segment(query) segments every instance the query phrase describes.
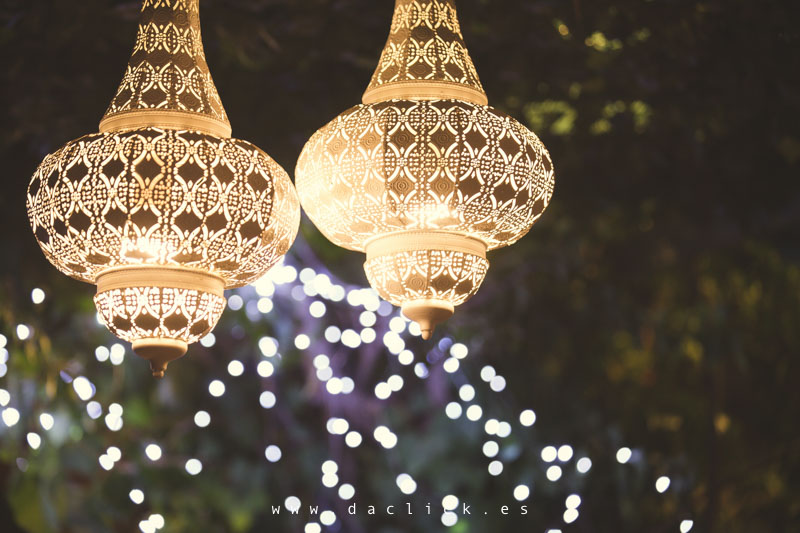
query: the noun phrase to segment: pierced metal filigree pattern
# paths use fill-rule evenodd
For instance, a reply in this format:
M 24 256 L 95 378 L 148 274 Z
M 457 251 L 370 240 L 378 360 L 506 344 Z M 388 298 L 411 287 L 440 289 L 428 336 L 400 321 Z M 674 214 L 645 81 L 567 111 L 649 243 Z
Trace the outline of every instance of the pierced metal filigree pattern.
M 299 223 L 299 203 L 292 183 L 281 167 L 255 146 L 245 141 L 221 138 L 197 132 L 147 128 L 127 132 L 91 134 L 73 141 L 42 161 L 28 188 L 28 210 L 32 228 L 47 258 L 63 272 L 77 279 L 92 283 L 102 271 L 115 266 L 145 264 L 182 266 L 214 273 L 224 279 L 228 288 L 244 285 L 258 278 L 288 250 L 296 235 Z
M 464 85 L 479 93 L 484 93 L 472 60 L 464 43 L 453 0 L 397 0 L 389 37 L 367 91 L 389 84 L 406 83 L 416 81 L 432 81 Z
M 378 256 L 367 260 L 364 268 L 370 284 L 385 299 L 395 305 L 401 306 L 406 301 L 435 299 L 449 302 L 453 305 L 460 305 L 472 296 L 477 291 L 485 277 L 489 264 L 485 258 L 466 253 L 440 250 L 402 251 L 395 254 Z
M 199 0 L 144 0 L 135 46 L 121 84 L 106 113 L 105 118 L 121 113 L 142 110 L 164 110 L 189 112 L 208 116 L 226 124 L 228 120 L 205 59 L 200 32 L 199 11 Z
M 394 101 L 357 106 L 345 112 L 314 134 L 302 151 L 296 171 L 297 188 L 304 208 L 317 227 L 333 242 L 349 249 L 363 251 L 367 240 L 383 234 L 416 229 L 444 230 L 468 234 L 482 240 L 491 249 L 511 244 L 523 236 L 544 211 L 553 193 L 554 177 L 549 154 L 537 137 L 514 119 L 492 108 L 454 100 L 440 101 Z
M 225 297 L 197 290 L 160 287 L 131 287 L 122 289 L 114 289 L 96 294 L 94 300 L 101 318 L 110 331 L 124 340 L 131 342 L 145 338 L 165 338 L 181 340 L 187 343 L 196 342 L 210 331 L 217 323 L 225 307 Z

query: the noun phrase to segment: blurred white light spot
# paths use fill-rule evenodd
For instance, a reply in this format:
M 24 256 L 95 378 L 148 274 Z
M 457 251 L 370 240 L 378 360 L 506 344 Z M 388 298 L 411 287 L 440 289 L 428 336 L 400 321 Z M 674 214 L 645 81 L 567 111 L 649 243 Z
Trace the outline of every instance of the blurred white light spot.
M 9 403 L 10 399 L 10 394 L 4 389 L 0 389 L 0 406 L 5 406 Z
M 321 466 L 321 471 L 325 474 L 336 474 L 338 471 L 338 465 L 335 461 L 331 460 L 325 460 Z
M 152 444 L 147 445 L 145 449 L 145 453 L 148 458 L 152 461 L 158 461 L 162 456 L 162 451 L 160 447 L 156 444 L 150 443 Z
M 267 314 L 272 311 L 274 307 L 274 303 L 270 298 L 266 297 L 262 297 L 258 299 L 257 306 L 258 311 L 263 314 Z
M 7 344 L 7 339 L 4 334 L 0 334 L 0 349 L 5 348 L 5 347 Z
M 113 415 L 116 416 L 122 416 L 123 412 L 123 408 L 120 404 L 115 402 L 116 403 L 111 403 L 108 408 L 108 412 Z
M 451 402 L 446 405 L 445 412 L 447 417 L 454 420 L 460 417 L 462 413 L 462 407 L 459 403 L 455 402 Z
M 591 459 L 587 457 L 581 457 L 577 462 L 576 467 L 579 473 L 584 473 L 588 472 L 592 465 Z
M 581 503 L 581 499 L 579 495 L 575 494 L 571 494 L 566 498 L 565 503 L 566 508 L 571 509 L 579 507 Z
M 99 463 L 103 469 L 108 471 L 112 469 L 114 465 L 114 463 L 108 455 L 104 454 L 98 458 Z
M 300 334 L 295 337 L 294 343 L 296 348 L 300 350 L 306 350 L 310 345 L 310 338 L 305 334 Z
M 417 485 L 415 481 L 411 476 L 406 473 L 402 473 L 396 477 L 396 483 L 401 492 L 407 495 L 413 494 L 417 490 Z
M 2 415 L 3 422 L 9 427 L 16 425 L 20 418 L 20 414 L 18 410 L 12 407 L 8 407 L 3 410 Z
M 631 449 L 627 447 L 622 447 L 617 451 L 616 456 L 616 460 L 621 464 L 627 463 L 631 459 L 632 453 Z
M 209 413 L 203 410 L 199 410 L 201 411 L 197 411 L 194 417 L 194 423 L 199 427 L 203 428 L 207 427 L 210 423 L 210 417 Z
M 564 522 L 568 524 L 573 522 L 578 518 L 579 514 L 577 510 L 577 509 L 572 508 L 574 509 L 568 509 L 564 512 L 563 517 Z
M 39 448 L 41 444 L 41 437 L 37 433 L 33 432 L 29 432 L 26 437 L 28 443 L 31 448 L 35 450 Z
M 273 407 L 276 403 L 276 397 L 274 393 L 270 391 L 264 391 L 260 394 L 259 401 L 260 405 L 265 409 L 269 409 Z
M 323 354 L 318 354 L 320 355 L 315 356 L 313 360 L 313 364 L 315 368 L 320 369 L 328 367 L 330 364 L 330 360 L 328 356 Z
M 532 410 L 528 409 L 523 411 L 520 415 L 520 422 L 523 426 L 530 427 L 535 423 L 536 419 L 536 413 Z
M 333 376 L 326 384 L 326 389 L 330 394 L 337 395 L 341 393 L 343 389 L 342 380 Z
M 384 437 L 380 442 L 383 447 L 387 449 L 390 449 L 395 447 L 398 441 L 396 434 L 390 433 Z
M 496 392 L 502 392 L 506 387 L 506 381 L 503 376 L 495 375 L 489 383 L 492 390 Z
M 333 370 L 329 367 L 323 367 L 325 368 L 318 369 L 316 373 L 318 379 L 323 382 L 327 381 L 332 378 L 333 374 Z
M 351 431 L 346 435 L 345 440 L 346 444 L 351 448 L 355 448 L 359 446 L 362 442 L 362 438 L 361 434 L 355 431 Z
M 526 485 L 522 484 L 514 488 L 513 494 L 514 498 L 518 501 L 525 501 L 529 497 L 530 493 L 530 488 Z
M 321 533 L 321 527 L 318 523 L 312 522 L 307 524 L 306 524 L 304 529 L 304 533 Z
M 242 298 L 238 294 L 234 294 L 228 298 L 228 306 L 231 310 L 236 311 L 240 310 L 244 303 Z
M 495 457 L 499 451 L 499 446 L 497 442 L 493 441 L 488 441 L 484 443 L 482 450 L 485 456 L 489 458 Z
M 420 336 L 421 334 L 421 329 L 418 323 L 416 322 L 410 322 L 408 325 L 408 330 L 411 335 L 416 336 Z
M 560 466 L 556 465 L 551 465 L 546 471 L 546 477 L 551 481 L 556 481 L 560 478 L 562 474 L 562 470 Z
M 39 288 L 34 288 L 31 293 L 31 299 L 34 304 L 41 304 L 45 299 L 45 294 L 43 290 Z
M 455 373 L 458 369 L 460 365 L 459 360 L 451 357 L 446 359 L 443 365 L 443 369 L 448 373 Z
M 224 383 L 219 380 L 213 380 L 209 385 L 208 389 L 210 394 L 215 397 L 219 397 L 223 395 L 226 389 Z
M 125 349 L 123 345 L 118 343 L 114 343 L 110 348 L 110 361 L 113 365 L 117 366 L 123 363 L 125 354 Z
M 95 355 L 96 359 L 100 362 L 105 362 L 110 357 L 110 352 L 107 347 L 103 346 L 98 346 L 95 351 Z
M 330 326 L 326 328 L 324 335 L 326 342 L 333 343 L 338 342 L 341 338 L 341 332 L 339 328 L 335 326 Z
M 354 497 L 355 493 L 354 487 L 350 484 L 345 483 L 340 486 L 338 490 L 338 494 L 341 499 L 345 500 L 349 500 Z
M 573 456 L 573 448 L 568 445 L 563 445 L 558 448 L 557 456 L 560 462 L 564 462 L 569 461 Z
M 488 469 L 489 473 L 493 476 L 497 476 L 501 474 L 503 470 L 503 463 L 498 460 L 494 460 L 489 464 Z
M 20 340 L 24 340 L 28 339 L 31 334 L 31 328 L 24 324 L 19 324 L 16 328 L 16 332 L 17 336 Z
M 323 525 L 330 526 L 336 521 L 336 517 L 335 513 L 329 510 L 326 510 L 321 513 L 320 517 L 320 521 Z
M 79 376 L 73 380 L 72 384 L 75 391 L 78 396 L 81 400 L 86 401 L 90 399 L 95 393 L 95 387 L 85 376 Z
M 110 446 L 106 451 L 106 455 L 114 462 L 116 462 L 120 460 L 122 456 L 121 451 L 118 447 L 114 446 Z
M 241 376 L 244 371 L 244 366 L 242 362 L 237 360 L 233 360 L 229 362 L 227 368 L 228 372 L 231 376 L 236 377 Z
M 509 436 L 512 430 L 511 425 L 507 422 L 503 421 L 498 424 L 496 435 L 501 438 L 505 438 Z
M 457 514 L 451 511 L 445 511 L 441 517 L 441 521 L 444 526 L 449 527 L 454 526 L 458 522 L 458 518 Z
M 265 450 L 265 456 L 268 461 L 274 463 L 280 460 L 282 456 L 282 452 L 280 448 L 276 445 L 268 445 Z
M 666 476 L 661 476 L 656 480 L 655 487 L 658 493 L 664 493 L 669 487 L 671 482 L 670 478 Z
M 156 529 L 154 525 L 152 525 L 149 521 L 145 520 L 143 520 L 139 522 L 139 527 L 142 532 L 143 533 L 155 533 Z
M 144 502 L 144 492 L 139 489 L 132 489 L 129 493 L 129 497 L 133 503 L 138 505 Z
M 450 355 L 458 359 L 464 359 L 468 354 L 468 350 L 467 346 L 461 343 L 456 343 L 451 346 L 450 351 Z
M 364 343 L 369 344 L 375 341 L 377 337 L 377 334 L 373 328 L 368 328 L 363 329 L 360 334 L 361 341 Z
M 541 451 L 541 459 L 546 462 L 553 462 L 557 457 L 557 449 L 553 446 L 545 446 Z
M 99 418 L 102 414 L 103 410 L 101 404 L 95 400 L 88 402 L 86 406 L 86 410 L 90 418 L 95 419 Z M 119 418 L 118 414 L 117 416 L 113 416 L 113 418 Z
M 284 504 L 286 509 L 292 512 L 300 507 L 301 503 L 299 499 L 295 496 L 290 496 L 286 498 Z
M 349 425 L 348 421 L 342 418 L 335 418 L 331 424 L 332 429 L 334 434 L 341 435 L 345 434 L 349 430 Z
M 276 355 L 278 350 L 278 344 L 277 340 L 271 337 L 262 337 L 258 343 L 259 349 L 264 357 L 272 357 Z
M 213 333 L 209 333 L 202 337 L 199 341 L 201 345 L 207 348 L 209 348 L 215 345 L 216 341 L 215 335 Z
M 47 413 L 42 413 L 39 418 L 40 425 L 44 430 L 48 431 L 53 428 L 55 422 L 54 418 L 51 414 Z
M 355 387 L 354 379 L 348 377 L 341 378 L 342 388 L 342 394 L 349 394 L 353 392 Z
M 407 349 L 402 351 L 398 355 L 398 361 L 403 365 L 409 365 L 413 363 L 414 359 L 414 353 Z
M 392 318 L 389 323 L 389 329 L 393 332 L 398 334 L 404 331 L 407 323 L 402 317 L 398 316 Z
M 387 381 L 389 386 L 393 392 L 398 392 L 403 388 L 404 382 L 403 378 L 396 374 L 389 377 Z
M 185 465 L 185 469 L 187 473 L 193 476 L 199 474 L 202 470 L 203 467 L 201 461 L 195 458 L 191 458 L 186 461 Z
M 309 307 L 309 313 L 313 318 L 319 318 L 325 315 L 326 311 L 326 307 L 324 303 L 318 300 L 311 303 Z
M 262 377 L 266 378 L 272 376 L 274 372 L 274 365 L 269 361 L 263 360 L 258 363 L 257 368 L 257 373 Z
M 498 420 L 494 419 L 490 419 L 485 422 L 484 431 L 489 435 L 496 435 L 499 425 Z
M 324 474 L 321 479 L 322 485 L 328 488 L 334 488 L 338 483 L 339 479 L 337 475 L 333 474 Z
M 122 427 L 123 423 L 122 422 L 122 418 L 111 413 L 110 413 L 105 416 L 104 420 L 108 428 L 112 431 L 119 431 Z
M 155 513 L 156 514 L 151 514 L 148 520 L 151 524 L 153 524 L 156 529 L 160 529 L 164 527 L 165 521 L 161 514 Z
M 468 402 L 474 399 L 475 395 L 475 391 L 474 387 L 468 384 L 464 384 L 459 389 L 459 396 L 462 401 Z
M 478 405 L 472 405 L 467 408 L 466 413 L 467 418 L 472 421 L 476 421 L 480 419 L 482 415 L 482 408 Z
M 427 378 L 429 374 L 429 370 L 425 364 L 419 361 L 414 367 L 415 375 L 421 379 Z
M 692 529 L 693 525 L 693 521 L 691 520 L 682 520 L 679 527 L 681 533 L 687 533 Z
M 389 398 L 391 394 L 391 387 L 385 382 L 381 382 L 376 385 L 375 390 L 375 396 L 379 399 L 384 400 Z
M 347 329 L 342 332 L 341 339 L 341 343 L 350 348 L 357 348 L 362 343 L 361 338 L 359 334 L 355 331 L 351 329 Z
M 377 321 L 377 317 L 375 313 L 371 311 L 364 311 L 359 315 L 359 320 L 360 324 L 364 327 L 371 327 L 375 325 Z
M 459 500 L 456 496 L 451 494 L 452 495 L 446 495 L 442 500 L 442 506 L 445 510 L 450 511 L 456 508 L 459 504 Z

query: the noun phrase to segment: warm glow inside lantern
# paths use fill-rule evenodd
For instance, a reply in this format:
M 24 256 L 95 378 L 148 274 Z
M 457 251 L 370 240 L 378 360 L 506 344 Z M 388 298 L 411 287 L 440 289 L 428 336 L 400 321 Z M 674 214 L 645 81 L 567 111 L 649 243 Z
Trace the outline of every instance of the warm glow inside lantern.
M 255 145 L 230 137 L 231 128 L 205 61 L 200 34 L 198 0 L 144 0 L 135 48 L 118 91 L 100 124 L 100 131 L 74 140 L 44 159 L 32 178 L 28 192 L 28 210 L 32 228 L 46 257 L 61 271 L 76 279 L 98 285 L 95 301 L 101 319 L 115 335 L 132 343 L 134 351 L 150 361 L 154 376 L 162 376 L 169 362 L 187 352 L 187 346 L 207 334 L 217 324 L 225 306 L 224 289 L 242 286 L 260 277 L 286 253 L 295 238 L 299 222 L 299 202 L 287 173 Z
M 455 306 L 463 303 L 479 289 L 489 266 L 485 252 L 514 243 L 526 233 L 547 207 L 553 193 L 554 177 L 550 155 L 536 135 L 514 119 L 490 107 L 462 38 L 453 0 L 396 0 L 391 32 L 362 104 L 344 112 L 314 134 L 302 151 L 296 170 L 296 183 L 302 206 L 320 231 L 333 242 L 348 249 L 366 252 L 365 270 L 371 285 L 387 300 L 401 307 L 405 315 L 419 323 L 425 339 L 437 324 L 451 316 Z

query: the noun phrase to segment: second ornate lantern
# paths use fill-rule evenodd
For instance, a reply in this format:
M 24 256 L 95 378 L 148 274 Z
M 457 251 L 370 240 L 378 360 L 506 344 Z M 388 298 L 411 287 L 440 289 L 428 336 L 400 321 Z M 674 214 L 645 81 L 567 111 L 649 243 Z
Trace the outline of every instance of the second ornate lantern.
M 115 335 L 132 343 L 134 351 L 149 360 L 154 375 L 162 377 L 168 363 L 186 353 L 188 344 L 197 341 L 214 327 L 225 308 L 224 289 L 242 286 L 260 277 L 286 253 L 295 238 L 300 218 L 297 194 L 286 172 L 255 145 L 230 137 L 231 128 L 206 64 L 200 34 L 198 0 L 144 0 L 135 48 L 120 86 L 96 132 L 74 140 L 43 160 L 30 182 L 27 201 L 31 226 L 47 259 L 63 272 L 76 279 L 98 285 L 95 301 L 101 319 Z
M 553 193 L 554 177 L 550 155 L 535 134 L 509 116 L 487 105 L 486 97 L 462 38 L 453 0 L 396 0 L 391 32 L 375 72 L 360 104 L 346 111 L 315 133 L 304 147 L 296 168 L 296 182 L 301 204 L 318 229 L 333 242 L 348 249 L 366 252 L 365 270 L 370 283 L 384 299 L 402 307 L 404 315 L 420 324 L 423 337 L 427 339 L 437 324 L 452 316 L 455 306 L 463 303 L 477 291 L 488 271 L 487 251 L 512 244 L 526 234 L 547 207 Z

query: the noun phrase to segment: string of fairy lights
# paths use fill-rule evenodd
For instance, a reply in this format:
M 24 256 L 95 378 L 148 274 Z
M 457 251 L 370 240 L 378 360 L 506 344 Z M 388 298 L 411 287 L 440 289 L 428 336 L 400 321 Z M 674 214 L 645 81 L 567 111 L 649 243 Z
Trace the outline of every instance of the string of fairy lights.
M 506 379 L 490 365 L 483 366 L 479 372 L 480 382 L 471 383 L 461 365 L 470 352 L 468 346 L 444 336 L 422 362 L 407 346 L 404 338 L 420 336 L 419 326 L 403 317 L 388 303 L 380 299 L 374 290 L 358 287 L 347 288 L 331 279 L 331 275 L 306 268 L 299 270 L 284 261 L 251 286 L 236 291 L 228 298 L 228 305 L 233 311 L 242 310 L 253 320 L 271 312 L 278 287 L 283 287 L 292 299 L 307 306 L 309 317 L 319 320 L 325 317 L 328 306 L 345 302 L 358 311 L 358 327 L 342 329 L 334 325 L 327 326 L 321 339 L 314 339 L 302 332 L 294 336 L 292 346 L 311 357 L 315 377 L 328 395 L 347 395 L 354 392 L 356 384 L 352 377 L 336 373 L 330 357 L 317 348 L 320 343 L 339 344 L 354 350 L 365 344 L 380 342 L 391 356 L 389 376 L 375 385 L 373 394 L 380 401 L 386 401 L 407 386 L 407 379 L 401 375 L 404 371 L 420 380 L 428 379 L 432 366 L 439 364 L 449 376 L 457 398 L 444 405 L 444 415 L 454 423 L 460 420 L 470 424 L 482 424 L 485 437 L 481 449 L 489 476 L 501 476 L 504 471 L 504 442 L 516 431 L 523 432 L 535 425 L 537 413 L 529 408 L 521 410 L 512 421 L 489 417 L 488 413 L 496 402 L 479 403 L 477 393 L 500 394 L 506 389 Z M 123 427 L 124 408 L 118 403 L 110 403 L 106 409 L 95 399 L 96 387 L 87 376 L 74 376 L 62 370 L 59 377 L 71 386 L 91 419 L 101 418 L 110 432 L 117 432 Z M 546 480 L 556 484 L 570 467 L 580 476 L 588 475 L 593 465 L 591 457 L 578 454 L 570 444 L 547 444 L 539 452 Z M 326 431 L 333 436 L 342 437 L 348 449 L 356 449 L 370 437 L 388 452 L 397 446 L 400 437 L 385 424 L 377 423 L 371 435 L 361 435 L 345 417 L 333 416 L 326 421 Z M 271 378 L 281 367 L 280 341 L 266 335 L 257 342 L 260 358 L 255 370 L 261 378 Z M 320 465 L 320 483 L 343 501 L 351 501 L 357 492 L 354 486 L 339 479 L 339 465 L 332 459 L 327 459 Z M 0 426 L 0 435 L 23 422 L 10 392 L 0 387 L 0 415 L 5 427 Z M 43 435 L 56 430 L 57 418 L 44 410 L 38 416 L 40 431 L 32 429 L 26 433 L 27 445 L 37 451 L 44 443 Z M 446 528 L 458 524 L 460 500 L 456 494 L 445 494 L 441 500 L 441 522 Z M 126 350 L 120 343 L 98 347 L 94 355 L 98 361 L 118 365 L 124 362 Z M 565 497 L 561 528 L 573 523 L 580 517 L 581 495 L 572 493 Z M 304 527 L 305 533 L 320 533 L 325 526 L 333 526 L 339 518 L 333 510 L 325 509 Z M 165 517 L 159 513 L 152 513 L 138 524 L 141 533 L 154 533 L 165 526 Z M 109 472 L 122 457 L 122 450 L 111 445 L 98 458 L 99 466 Z M 395 479 L 397 488 L 405 496 L 417 492 L 417 482 L 408 472 L 398 472 Z M 513 480 L 512 497 L 519 502 L 526 502 L 532 494 L 532 480 Z M 621 465 L 641 461 L 644 452 L 624 446 L 616 450 L 615 461 Z M 8 338 L 0 333 L 0 379 L 8 373 Z M 160 461 L 164 452 L 156 441 L 144 444 L 144 454 L 151 463 Z M 273 409 L 279 400 L 273 391 L 263 389 L 257 400 L 262 409 Z M 208 382 L 208 393 L 216 399 L 226 393 L 225 378 L 219 377 Z M 204 470 L 201 458 L 188 457 L 183 465 L 188 475 L 197 476 Z M 282 460 L 283 449 L 271 442 L 264 450 L 265 459 L 272 464 Z M 35 333 L 28 324 L 17 324 L 13 333 L 19 342 L 29 341 Z M 226 367 L 229 378 L 243 377 L 246 368 L 242 361 L 232 359 Z M 211 425 L 211 414 L 203 409 L 194 414 L 194 425 L 201 430 Z M 147 497 L 142 487 L 132 487 L 128 495 L 133 504 L 142 505 Z M 654 480 L 654 489 L 665 494 L 671 486 L 671 478 L 663 474 Z M 301 508 L 300 498 L 290 495 L 283 502 L 286 510 L 292 512 Z M 43 303 L 47 296 L 41 288 L 34 288 L 30 294 L 34 306 Z M 686 518 L 678 526 L 680 533 L 687 533 L 693 529 L 693 520 Z M 217 340 L 212 333 L 200 341 L 203 346 L 212 347 Z M 20 456 L 16 463 L 21 472 L 27 470 L 28 460 Z M 545 533 L 562 533 L 555 526 Z M 378 326 L 385 326 L 379 338 Z

